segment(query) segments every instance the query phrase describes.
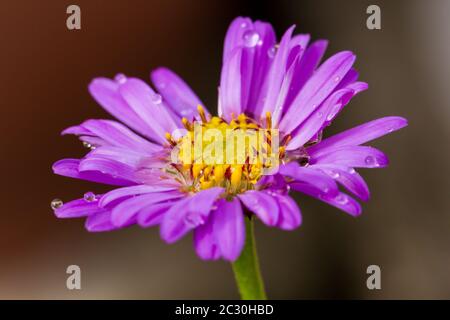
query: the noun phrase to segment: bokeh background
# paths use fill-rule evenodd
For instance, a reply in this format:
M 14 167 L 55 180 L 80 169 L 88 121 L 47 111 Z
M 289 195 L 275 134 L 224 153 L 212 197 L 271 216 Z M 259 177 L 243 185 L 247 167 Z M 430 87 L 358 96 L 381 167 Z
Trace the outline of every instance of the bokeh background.
M 196 257 L 189 236 L 170 247 L 160 240 L 158 230 L 133 227 L 116 232 L 92 234 L 85 231 L 82 220 L 57 220 L 49 206 L 51 200 L 57 197 L 67 201 L 79 197 L 86 191 L 103 192 L 105 187 L 52 175 L 51 164 L 60 158 L 81 156 L 85 151 L 76 139 L 58 135 L 62 129 L 88 118 L 110 117 L 88 96 L 87 85 L 94 76 L 111 77 L 120 72 L 148 80 L 150 69 L 163 65 L 172 68 L 188 82 L 211 109 L 215 109 L 223 40 L 228 25 L 235 16 L 244 15 L 273 22 L 279 36 L 292 24 L 297 24 L 297 32 L 310 33 L 314 39 L 325 38 L 330 40 L 327 56 L 336 51 L 350 49 L 358 55 L 356 67 L 370 86 L 369 90 L 355 98 L 326 133 L 330 134 L 375 118 L 390 115 L 400 115 L 409 119 L 410 126 L 373 144 L 390 155 L 391 164 L 387 169 L 363 171 L 372 192 L 372 200 L 364 206 L 364 214 L 356 219 L 306 196 L 297 197 L 303 213 L 303 225 L 297 231 L 288 232 L 257 225 L 258 248 L 269 297 L 278 299 L 317 298 L 400 299 L 423 298 L 450 299 L 449 130 L 450 102 L 450 18 L 450 1 L 420 1 L 275 1 L 248 5 L 241 1 L 102 1 L 98 0 L 56 1 L 3 1 L 0 5 L 0 33 L 1 151 L 0 166 L 2 170 L 0 236 L 0 299 L 63 299 L 205 299 L 238 298 L 230 265 L 224 262 L 203 262 Z M 66 6 L 76 3 L 82 8 L 82 30 L 69 32 L 66 27 Z M 80 265 L 82 272 L 82 290 L 66 290 L 66 267 L 72 264 Z M 366 7 L 378 3 L 382 12 L 382 30 L 371 31 L 366 28 Z M 380 265 L 382 272 L 382 289 L 371 291 L 366 288 L 366 267 L 372 264 Z

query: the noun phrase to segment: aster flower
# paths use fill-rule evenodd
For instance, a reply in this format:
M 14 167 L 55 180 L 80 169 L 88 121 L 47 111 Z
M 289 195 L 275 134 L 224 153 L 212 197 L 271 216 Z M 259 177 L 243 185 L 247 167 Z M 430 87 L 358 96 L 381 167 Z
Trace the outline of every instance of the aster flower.
M 354 168 L 381 168 L 389 164 L 386 155 L 365 143 L 406 126 L 406 119 L 392 116 L 378 119 L 324 139 L 322 135 L 325 129 L 356 94 L 367 89 L 368 85 L 358 80 L 358 73 L 353 67 L 355 56 L 351 51 L 338 52 L 320 64 L 328 43 L 321 39 L 310 44 L 310 36 L 305 34 L 293 35 L 294 27 L 289 28 L 278 43 L 271 24 L 240 17 L 232 21 L 225 38 L 219 93 L 218 116 L 212 116 L 197 96 L 179 76 L 165 68 L 159 68 L 150 73 L 154 89 L 141 80 L 120 74 L 113 79 L 95 78 L 88 87 L 96 102 L 118 120 L 90 120 L 65 130 L 62 134 L 75 134 L 90 150 L 82 159 L 63 159 L 53 165 L 54 172 L 60 175 L 115 186 L 105 194 L 86 193 L 83 198 L 63 204 L 57 199 L 51 204 L 58 218 L 86 217 L 86 229 L 93 232 L 113 230 L 136 224 L 142 227 L 159 226 L 162 239 L 171 244 L 192 231 L 195 250 L 199 257 L 206 260 L 224 259 L 232 261 L 243 297 L 264 297 L 254 250 L 251 220 L 257 218 L 270 227 L 293 230 L 301 224 L 301 211 L 289 194 L 294 190 L 323 201 L 353 216 L 361 215 L 361 207 L 357 200 L 368 201 L 370 189 Z M 200 123 L 201 127 L 222 130 L 250 129 L 255 130 L 278 129 L 280 145 L 276 154 L 279 165 L 263 163 L 215 164 L 200 164 L 173 160 L 173 151 L 182 147 L 184 137 L 194 134 L 194 123 Z M 252 269 L 255 275 L 248 277 L 249 271 L 243 269 Z

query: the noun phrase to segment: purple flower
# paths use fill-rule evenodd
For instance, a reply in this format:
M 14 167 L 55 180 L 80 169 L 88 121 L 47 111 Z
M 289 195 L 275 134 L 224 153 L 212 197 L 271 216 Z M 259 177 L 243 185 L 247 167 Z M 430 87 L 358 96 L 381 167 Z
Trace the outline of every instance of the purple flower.
M 322 140 L 322 132 L 357 93 L 367 89 L 367 83 L 358 81 L 358 72 L 352 67 L 356 56 L 350 51 L 339 52 L 319 65 L 328 41 L 319 40 L 309 44 L 309 34 L 292 35 L 294 27 L 288 28 L 278 44 L 271 24 L 239 17 L 232 22 L 225 39 L 219 94 L 219 117 L 214 117 L 202 108 L 203 104 L 182 79 L 165 67 L 152 71 L 151 77 L 155 90 L 141 80 L 118 74 L 115 79 L 95 78 L 88 89 L 96 101 L 120 122 L 112 120 L 89 120 L 79 125 L 64 130 L 62 134 L 76 134 L 90 150 L 82 159 L 62 159 L 52 166 L 55 174 L 111 185 L 117 187 L 104 194 L 86 193 L 83 198 L 63 204 L 57 201 L 52 204 L 58 218 L 86 217 L 86 228 L 90 231 L 108 231 L 135 224 L 145 227 L 159 225 L 162 238 L 169 243 L 173 243 L 192 231 L 196 253 L 203 259 L 224 259 L 233 261 L 238 258 L 245 242 L 245 221 L 244 208 L 251 212 L 265 224 L 287 230 L 296 229 L 301 223 L 301 211 L 289 194 L 292 189 L 316 198 L 357 217 L 361 212 L 361 206 L 349 193 L 364 201 L 369 200 L 369 188 L 354 168 L 380 168 L 388 165 L 388 159 L 381 151 L 363 144 L 408 125 L 402 117 L 386 117 L 369 122 Z M 193 120 L 201 122 L 204 127 L 221 128 L 278 128 L 280 133 L 279 166 L 277 172 L 270 175 L 261 175 L 261 166 L 249 164 L 227 165 L 175 163 L 171 157 L 172 151 L 180 146 L 181 137 L 169 134 L 184 127 L 184 134 L 192 132 Z

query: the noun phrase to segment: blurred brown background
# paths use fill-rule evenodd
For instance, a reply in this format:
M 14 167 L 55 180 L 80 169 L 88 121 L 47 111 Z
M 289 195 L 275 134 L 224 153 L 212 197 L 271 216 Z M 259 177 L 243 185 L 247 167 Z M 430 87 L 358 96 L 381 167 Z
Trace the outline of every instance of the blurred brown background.
M 280 299 L 311 298 L 358 298 L 367 299 L 450 298 L 449 133 L 450 97 L 450 36 L 450 1 L 275 1 L 251 5 L 236 1 L 111 1 L 89 0 L 63 1 L 3 1 L 0 5 L 1 122 L 2 214 L 0 226 L 0 298 L 66 299 L 79 298 L 159 299 L 196 298 L 238 298 L 230 266 L 224 262 L 203 262 L 196 257 L 189 237 L 170 247 L 160 240 L 158 230 L 134 227 L 110 233 L 90 234 L 83 229 L 83 220 L 57 220 L 48 205 L 55 196 L 67 201 L 88 191 L 102 191 L 104 187 L 52 175 L 51 164 L 60 158 L 81 156 L 85 151 L 74 137 L 59 137 L 61 129 L 89 118 L 109 117 L 88 95 L 87 85 L 94 76 L 113 76 L 121 72 L 148 80 L 149 70 L 161 65 L 171 67 L 188 82 L 211 109 L 216 108 L 216 89 L 219 79 L 223 39 L 228 25 L 235 16 L 244 15 L 273 22 L 279 37 L 290 24 L 297 24 L 297 32 L 310 33 L 314 39 L 325 38 L 330 40 L 328 55 L 339 50 L 351 49 L 359 56 L 356 65 L 370 89 L 354 99 L 327 134 L 382 116 L 399 115 L 409 118 L 409 127 L 374 143 L 390 156 L 391 164 L 387 169 L 362 172 L 371 187 L 372 197 L 360 218 L 354 219 L 336 209 L 304 196 L 298 197 L 303 213 L 303 226 L 292 233 L 257 225 L 258 246 L 269 297 Z M 372 32 L 366 28 L 366 9 L 369 4 L 379 4 L 382 12 L 382 30 Z M 69 32 L 66 27 L 66 6 L 78 3 L 82 13 L 82 30 Z M 366 287 L 366 267 L 371 264 L 380 265 L 382 272 L 382 290 L 369 291 Z M 78 264 L 82 271 L 82 291 L 66 290 L 66 266 Z

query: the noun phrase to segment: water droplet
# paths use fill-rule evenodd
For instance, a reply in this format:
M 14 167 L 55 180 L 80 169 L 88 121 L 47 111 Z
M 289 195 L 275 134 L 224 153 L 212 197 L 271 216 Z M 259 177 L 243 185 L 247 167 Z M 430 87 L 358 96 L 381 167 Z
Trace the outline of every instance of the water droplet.
M 277 47 L 276 46 L 272 46 L 272 47 L 268 49 L 267 53 L 269 57 L 270 58 L 274 58 L 276 54 L 277 50 Z
M 334 118 L 339 111 L 341 106 L 341 104 L 336 104 L 333 108 L 332 110 L 327 117 L 327 120 L 330 121 Z
M 388 133 L 390 133 L 394 131 L 394 127 L 393 129 L 392 127 L 388 129 Z
M 59 208 L 63 205 L 63 201 L 59 199 L 55 199 L 51 201 L 51 207 L 54 211 L 55 210 Z
M 153 94 L 152 98 L 152 102 L 156 104 L 161 104 L 162 100 L 162 99 L 161 95 L 160 95 L 156 93 L 154 94 Z
M 160 84 L 159 82 L 159 87 L 160 89 L 164 89 L 166 87 L 166 83 L 165 82 L 161 82 Z
M 263 41 L 261 38 L 257 43 L 258 46 L 262 46 L 263 42 Z
M 354 168 L 349 168 L 348 171 L 350 174 L 355 174 L 356 172 Z
M 92 202 L 96 200 L 96 195 L 92 192 L 88 192 L 84 194 L 84 197 L 83 197 L 86 202 Z
M 312 107 L 314 109 L 315 109 L 319 106 L 317 104 L 313 104 Z
M 197 213 L 188 213 L 184 219 L 184 222 L 187 226 L 191 227 L 195 227 L 199 225 L 201 225 L 205 223 L 204 219 Z
M 339 172 L 333 170 L 329 170 L 328 174 L 333 178 L 336 179 L 340 177 L 340 176 Z
M 247 25 L 248 24 L 244 22 L 243 23 L 242 22 L 240 26 L 242 27 L 240 28 L 245 28 Z
M 184 109 L 180 111 L 181 115 L 184 116 L 188 116 L 192 111 L 189 109 Z
M 338 204 L 345 205 L 348 201 L 348 197 L 343 194 L 338 194 L 340 195 L 336 196 L 335 200 Z
M 127 81 L 127 77 L 124 74 L 120 73 L 118 74 L 114 77 L 114 79 L 117 83 L 122 84 L 126 82 Z
M 252 30 L 248 30 L 243 34 L 244 44 L 247 47 L 255 47 L 260 39 L 260 37 L 258 33 L 256 31 Z
M 82 142 L 84 147 L 89 149 L 92 148 L 92 145 L 89 143 L 85 141 Z
M 339 82 L 341 78 L 338 76 L 337 75 L 334 79 L 335 82 Z
M 372 166 L 377 165 L 376 159 L 372 156 L 367 156 L 365 159 L 365 163 L 368 165 Z

